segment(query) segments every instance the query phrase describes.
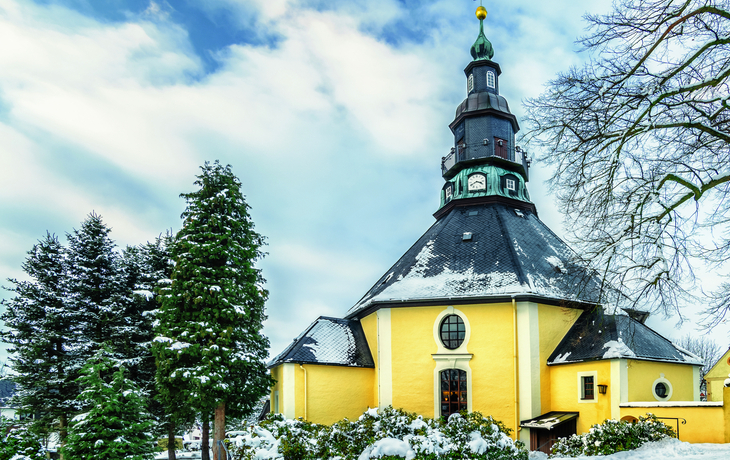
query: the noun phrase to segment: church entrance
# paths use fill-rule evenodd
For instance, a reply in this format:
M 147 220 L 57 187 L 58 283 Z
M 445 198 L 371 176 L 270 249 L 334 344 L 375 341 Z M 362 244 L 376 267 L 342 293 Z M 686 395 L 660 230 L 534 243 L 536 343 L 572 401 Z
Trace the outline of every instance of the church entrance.
M 462 410 L 467 410 L 467 376 L 466 371 L 458 369 L 448 369 L 441 372 L 441 416 L 448 418 L 451 414 L 456 413 Z

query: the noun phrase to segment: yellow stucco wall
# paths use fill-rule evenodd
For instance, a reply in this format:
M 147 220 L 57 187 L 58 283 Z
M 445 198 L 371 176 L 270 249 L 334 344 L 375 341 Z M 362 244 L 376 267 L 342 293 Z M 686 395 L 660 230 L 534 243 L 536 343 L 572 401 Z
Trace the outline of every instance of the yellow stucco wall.
M 707 381 L 707 397 L 708 401 L 723 401 L 723 388 L 725 379 L 727 379 L 730 373 L 730 348 L 725 353 L 714 365 L 705 376 L 705 380 Z
M 374 369 L 353 367 L 300 364 L 287 363 L 274 367 L 270 372 L 277 382 L 271 389 L 271 413 L 275 412 L 275 403 L 276 391 L 279 391 L 279 413 L 305 419 L 317 423 L 330 424 L 345 418 L 356 419 L 369 407 L 373 407 Z M 294 386 L 287 379 L 284 370 L 285 365 L 293 370 Z M 287 392 L 294 389 L 294 408 L 285 407 L 285 400 L 293 400 Z
M 373 397 L 374 369 L 337 366 L 311 365 L 305 364 L 307 383 L 307 414 L 306 419 L 317 423 L 331 424 L 346 417 L 354 421 L 369 408 L 374 406 Z M 304 417 L 304 371 L 297 367 L 297 380 L 301 379 L 302 385 L 297 385 L 298 400 L 297 405 L 302 411 L 296 415 Z
M 271 413 L 277 413 L 277 405 L 279 410 L 278 413 L 281 413 L 282 390 L 283 386 L 282 379 L 282 366 L 280 365 L 271 369 L 271 376 L 275 379 L 276 383 L 272 386 L 270 394 L 270 409 Z M 277 404 L 276 398 L 278 393 L 279 399 Z
M 471 411 L 478 411 L 502 421 L 511 429 L 515 429 L 514 401 L 513 316 L 511 303 L 478 305 L 463 305 L 455 308 L 466 317 L 470 330 L 469 340 L 466 344 L 466 351 L 474 356 L 467 362 L 471 373 Z M 396 308 L 391 310 L 392 364 L 393 382 L 392 386 L 393 406 L 431 417 L 438 414 L 434 414 L 436 362 L 432 355 L 440 350 L 433 333 L 435 324 L 447 306 L 429 307 Z
M 690 365 L 653 362 L 647 361 L 627 360 L 629 388 L 628 395 L 628 401 L 656 401 L 653 392 L 653 385 L 662 373 L 672 386 L 672 394 L 668 401 L 694 401 L 694 387 L 700 383 L 695 381 L 693 372 L 694 367 Z
M 552 403 L 551 410 L 579 412 L 576 429 L 578 433 L 586 432 L 593 424 L 600 423 L 611 417 L 611 391 L 614 390 L 610 384 L 611 371 L 610 360 L 602 360 L 583 363 L 565 364 L 550 366 L 551 399 Z M 579 380 L 578 375 L 582 372 L 596 372 L 596 385 L 605 384 L 609 386 L 607 394 L 603 395 L 599 393 L 596 387 L 596 402 L 581 402 L 580 395 Z
M 541 413 L 546 413 L 552 410 L 552 381 L 550 375 L 550 367 L 546 365 L 548 359 L 567 332 L 581 314 L 582 310 L 573 309 L 543 305 L 538 305 L 540 346 L 539 348 L 540 360 L 541 402 Z
M 378 342 L 377 319 L 377 313 L 373 313 L 361 319 L 360 322 L 362 327 L 375 365 L 373 381 L 373 391 L 372 395 L 373 407 L 377 407 L 379 405 L 378 394 L 378 353 L 377 346 Z
M 667 418 L 662 421 L 676 430 L 678 422 L 670 419 L 681 418 L 686 420 L 687 424 L 679 424 L 679 440 L 696 443 L 725 443 L 725 433 L 723 429 L 725 425 L 723 407 L 676 407 L 664 407 L 621 407 L 621 417 L 630 416 L 637 417 L 644 416 L 648 413 Z

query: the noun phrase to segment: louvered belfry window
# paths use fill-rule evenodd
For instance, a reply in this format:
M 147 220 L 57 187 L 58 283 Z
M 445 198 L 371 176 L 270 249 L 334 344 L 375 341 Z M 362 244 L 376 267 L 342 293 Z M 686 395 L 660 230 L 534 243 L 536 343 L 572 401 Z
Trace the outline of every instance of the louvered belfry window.
M 447 417 L 452 414 L 463 410 L 467 410 L 467 386 L 466 371 L 458 369 L 448 369 L 441 372 L 441 416 Z

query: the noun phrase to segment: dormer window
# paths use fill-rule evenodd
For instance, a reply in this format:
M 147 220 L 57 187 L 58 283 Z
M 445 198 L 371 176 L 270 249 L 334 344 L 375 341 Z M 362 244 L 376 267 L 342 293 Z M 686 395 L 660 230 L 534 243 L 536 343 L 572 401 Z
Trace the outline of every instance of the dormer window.
M 496 82 L 495 75 L 493 71 L 487 71 L 486 75 L 487 79 L 487 86 L 490 88 L 495 88 L 496 84 Z
M 473 74 L 470 74 L 468 78 L 467 85 L 467 87 L 468 93 L 472 92 L 474 88 L 474 78 Z
M 445 201 L 448 202 L 452 197 L 453 192 L 451 183 L 444 188 L 445 196 Z
M 505 187 L 507 190 L 514 191 L 516 190 L 516 183 L 514 179 L 510 179 L 508 177 L 505 181 Z

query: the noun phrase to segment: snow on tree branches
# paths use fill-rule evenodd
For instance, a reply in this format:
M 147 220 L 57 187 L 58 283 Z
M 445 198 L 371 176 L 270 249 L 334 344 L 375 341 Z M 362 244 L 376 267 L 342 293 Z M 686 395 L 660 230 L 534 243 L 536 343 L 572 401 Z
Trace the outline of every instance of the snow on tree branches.
M 195 184 L 201 187 L 197 191 L 181 195 L 187 202 L 182 229 L 176 235 L 171 251 L 175 266 L 170 282 L 160 290 L 162 304 L 156 318 L 157 324 L 153 347 L 158 367 L 157 379 L 163 398 L 170 404 L 188 406 L 203 414 L 210 414 L 215 410 L 242 415 L 251 410 L 259 399 L 269 391 L 271 380 L 263 361 L 267 357 L 268 339 L 262 335 L 262 323 L 265 318 L 264 303 L 268 295 L 262 286 L 264 281 L 254 262 L 262 256 L 263 237 L 255 232 L 238 180 L 233 174 L 230 166 L 205 163 Z M 216 438 L 222 438 L 222 428 L 216 416 Z
M 529 132 L 523 137 L 542 152 L 541 159 L 556 168 L 551 182 L 569 222 L 570 239 L 591 266 L 612 286 L 623 288 L 632 303 L 641 302 L 641 306 L 677 310 L 688 298 L 696 280 L 693 266 L 700 258 L 723 266 L 730 256 L 730 174 L 729 89 L 730 61 L 730 4 L 729 0 L 619 0 L 607 16 L 586 16 L 591 26 L 590 34 L 578 40 L 594 57 L 582 67 L 570 69 L 551 82 L 543 95 L 527 102 Z M 718 297 L 711 315 L 716 320 L 729 311 L 730 298 Z

